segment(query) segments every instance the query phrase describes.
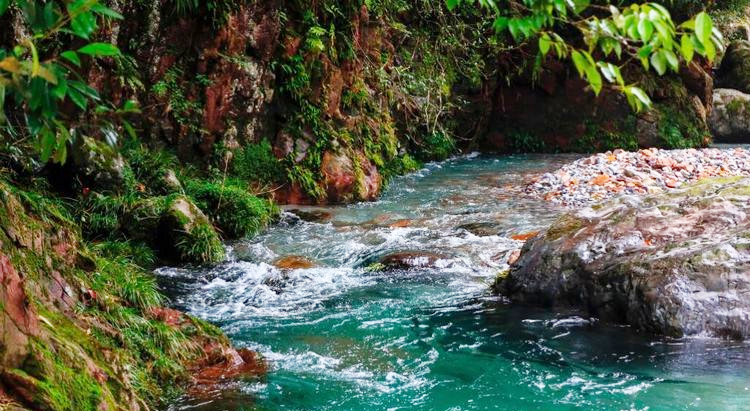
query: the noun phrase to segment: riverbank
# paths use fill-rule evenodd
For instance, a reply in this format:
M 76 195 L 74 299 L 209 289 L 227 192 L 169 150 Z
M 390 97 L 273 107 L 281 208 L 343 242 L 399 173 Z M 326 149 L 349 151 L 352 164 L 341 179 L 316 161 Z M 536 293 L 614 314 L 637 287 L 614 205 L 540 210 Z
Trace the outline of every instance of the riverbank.
M 721 149 L 717 148 L 670 150 L 652 148 L 635 151 L 614 150 L 582 158 L 564 166 L 554 172 L 535 177 L 526 188 L 526 192 L 530 195 L 572 208 L 587 206 L 600 201 L 621 195 L 632 194 L 636 195 L 655 194 L 677 189 L 687 184 L 708 178 L 742 176 L 750 176 L 750 151 L 743 148 L 735 148 Z

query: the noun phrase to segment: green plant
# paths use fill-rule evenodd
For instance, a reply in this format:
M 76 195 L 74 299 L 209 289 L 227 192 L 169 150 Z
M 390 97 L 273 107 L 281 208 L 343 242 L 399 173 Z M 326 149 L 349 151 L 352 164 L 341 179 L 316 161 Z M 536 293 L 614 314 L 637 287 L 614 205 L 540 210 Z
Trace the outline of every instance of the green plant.
M 179 237 L 174 245 L 179 255 L 181 261 L 200 263 L 220 261 L 224 255 L 224 248 L 219 238 L 214 230 L 210 225 L 204 224 L 197 224 L 187 232 L 183 233 Z
M 236 182 L 230 182 L 230 184 L 193 180 L 186 183 L 186 191 L 195 201 L 197 206 L 210 217 L 226 236 L 233 238 L 239 238 L 258 233 L 262 229 L 268 225 L 278 214 L 279 210 L 272 202 L 254 196 Z
M 200 103 L 192 100 L 187 97 L 186 92 L 180 81 L 184 74 L 183 71 L 177 68 L 172 68 L 167 71 L 162 79 L 153 85 L 151 91 L 158 97 L 165 99 L 171 114 L 177 123 L 188 128 L 191 132 L 198 133 L 202 133 L 202 107 Z
M 267 139 L 263 139 L 260 143 L 250 144 L 234 151 L 234 158 L 232 162 L 232 174 L 238 178 L 263 184 L 277 184 L 285 182 L 285 171 L 283 166 L 279 160 L 275 157 L 271 145 Z
M 637 111 L 650 107 L 652 103 L 647 94 L 638 86 L 626 83 L 621 71 L 630 61 L 639 62 L 645 71 L 652 69 L 662 76 L 669 70 L 677 72 L 682 58 L 684 63 L 692 61 L 696 54 L 713 61 L 718 49 L 723 48 L 723 37 L 706 12 L 700 12 L 693 18 L 679 25 L 673 22 L 670 12 L 663 6 L 657 3 L 631 4 L 622 8 L 612 4 L 600 11 L 587 0 L 574 0 L 567 2 L 559 0 L 530 0 L 521 2 L 510 1 L 518 7 L 498 7 L 494 0 L 444 0 L 449 9 L 454 9 L 463 3 L 471 4 L 478 3 L 495 14 L 494 27 L 498 33 L 509 34 L 515 42 L 522 43 L 533 39 L 537 42 L 540 60 L 552 52 L 558 59 L 571 60 L 580 77 L 586 80 L 596 95 L 600 93 L 606 81 L 616 90 L 624 94 L 632 107 Z M 568 31 L 562 30 L 562 26 L 572 27 L 583 40 L 585 47 L 578 47 Z
M 2 0 L 0 4 L 0 18 L 4 15 L 13 3 L 21 12 L 30 35 L 23 38 L 16 44 L 0 47 L 0 126 L 6 135 L 15 136 L 21 142 L 25 136 L 31 136 L 43 163 L 51 159 L 61 164 L 67 160 L 67 148 L 77 137 L 89 134 L 96 134 L 111 143 L 116 142 L 119 125 L 132 129 L 123 117 L 138 110 L 132 101 L 126 101 L 120 109 L 100 100 L 99 93 L 83 81 L 78 71 L 86 58 L 120 57 L 120 52 L 114 44 L 90 41 L 91 35 L 97 31 L 100 19 L 122 19 L 121 15 L 97 0 L 77 0 L 61 3 L 50 1 Z M 84 43 L 75 49 L 59 51 L 54 46 L 61 35 L 72 35 Z M 82 113 L 88 113 L 87 122 L 79 127 L 71 127 L 71 120 Z M 77 112 L 63 112 L 60 106 L 76 107 Z M 92 103 L 96 104 L 94 110 L 88 111 Z

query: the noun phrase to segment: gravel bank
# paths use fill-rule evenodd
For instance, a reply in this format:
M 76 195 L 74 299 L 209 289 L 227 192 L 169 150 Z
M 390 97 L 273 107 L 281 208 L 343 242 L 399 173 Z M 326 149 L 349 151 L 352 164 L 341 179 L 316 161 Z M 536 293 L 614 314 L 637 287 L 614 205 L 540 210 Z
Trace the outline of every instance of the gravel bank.
M 528 194 L 570 207 L 581 207 L 623 194 L 657 194 L 702 179 L 714 177 L 750 176 L 750 151 L 743 148 L 720 149 L 714 148 L 674 150 L 662 150 L 653 148 L 631 152 L 619 150 L 598 154 L 583 158 L 564 166 L 555 172 L 545 174 L 535 178 L 525 189 Z

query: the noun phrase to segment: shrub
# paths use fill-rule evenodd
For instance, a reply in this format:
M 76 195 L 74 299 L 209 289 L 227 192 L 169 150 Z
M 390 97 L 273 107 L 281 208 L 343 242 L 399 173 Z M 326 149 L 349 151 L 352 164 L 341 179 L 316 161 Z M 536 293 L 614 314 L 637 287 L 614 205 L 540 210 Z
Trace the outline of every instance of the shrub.
M 278 215 L 279 211 L 277 207 L 269 201 L 252 195 L 248 191 L 233 183 L 227 184 L 194 180 L 187 183 L 186 188 L 187 192 L 195 201 L 197 206 L 210 217 L 213 221 L 223 232 L 228 238 L 238 238 L 257 233 L 264 228 Z

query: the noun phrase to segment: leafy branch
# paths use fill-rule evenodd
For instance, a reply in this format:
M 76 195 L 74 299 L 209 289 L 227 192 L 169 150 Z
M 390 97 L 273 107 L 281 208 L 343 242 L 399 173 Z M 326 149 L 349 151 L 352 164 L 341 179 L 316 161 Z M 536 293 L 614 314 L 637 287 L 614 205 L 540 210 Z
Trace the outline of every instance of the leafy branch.
M 624 94 L 632 108 L 638 112 L 652 105 L 649 95 L 635 84 L 627 84 L 623 77 L 621 69 L 632 62 L 639 62 L 646 71 L 653 69 L 660 76 L 665 75 L 669 69 L 677 73 L 681 64 L 689 64 L 697 55 L 713 62 L 719 49 L 723 47 L 723 38 L 707 13 L 702 12 L 679 25 L 675 24 L 668 10 L 658 3 L 633 4 L 621 9 L 613 5 L 592 5 L 589 0 L 532 0 L 510 1 L 501 9 L 494 0 L 445 0 L 447 7 L 453 9 L 463 3 L 479 5 L 490 10 L 495 14 L 494 27 L 497 33 L 508 33 L 517 44 L 537 38 L 540 57 L 546 57 L 551 51 L 561 60 L 568 59 L 572 62 L 580 77 L 586 80 L 597 96 L 605 85 L 605 80 L 610 87 Z M 574 28 L 583 41 L 576 41 L 561 34 L 570 32 L 563 29 Z

